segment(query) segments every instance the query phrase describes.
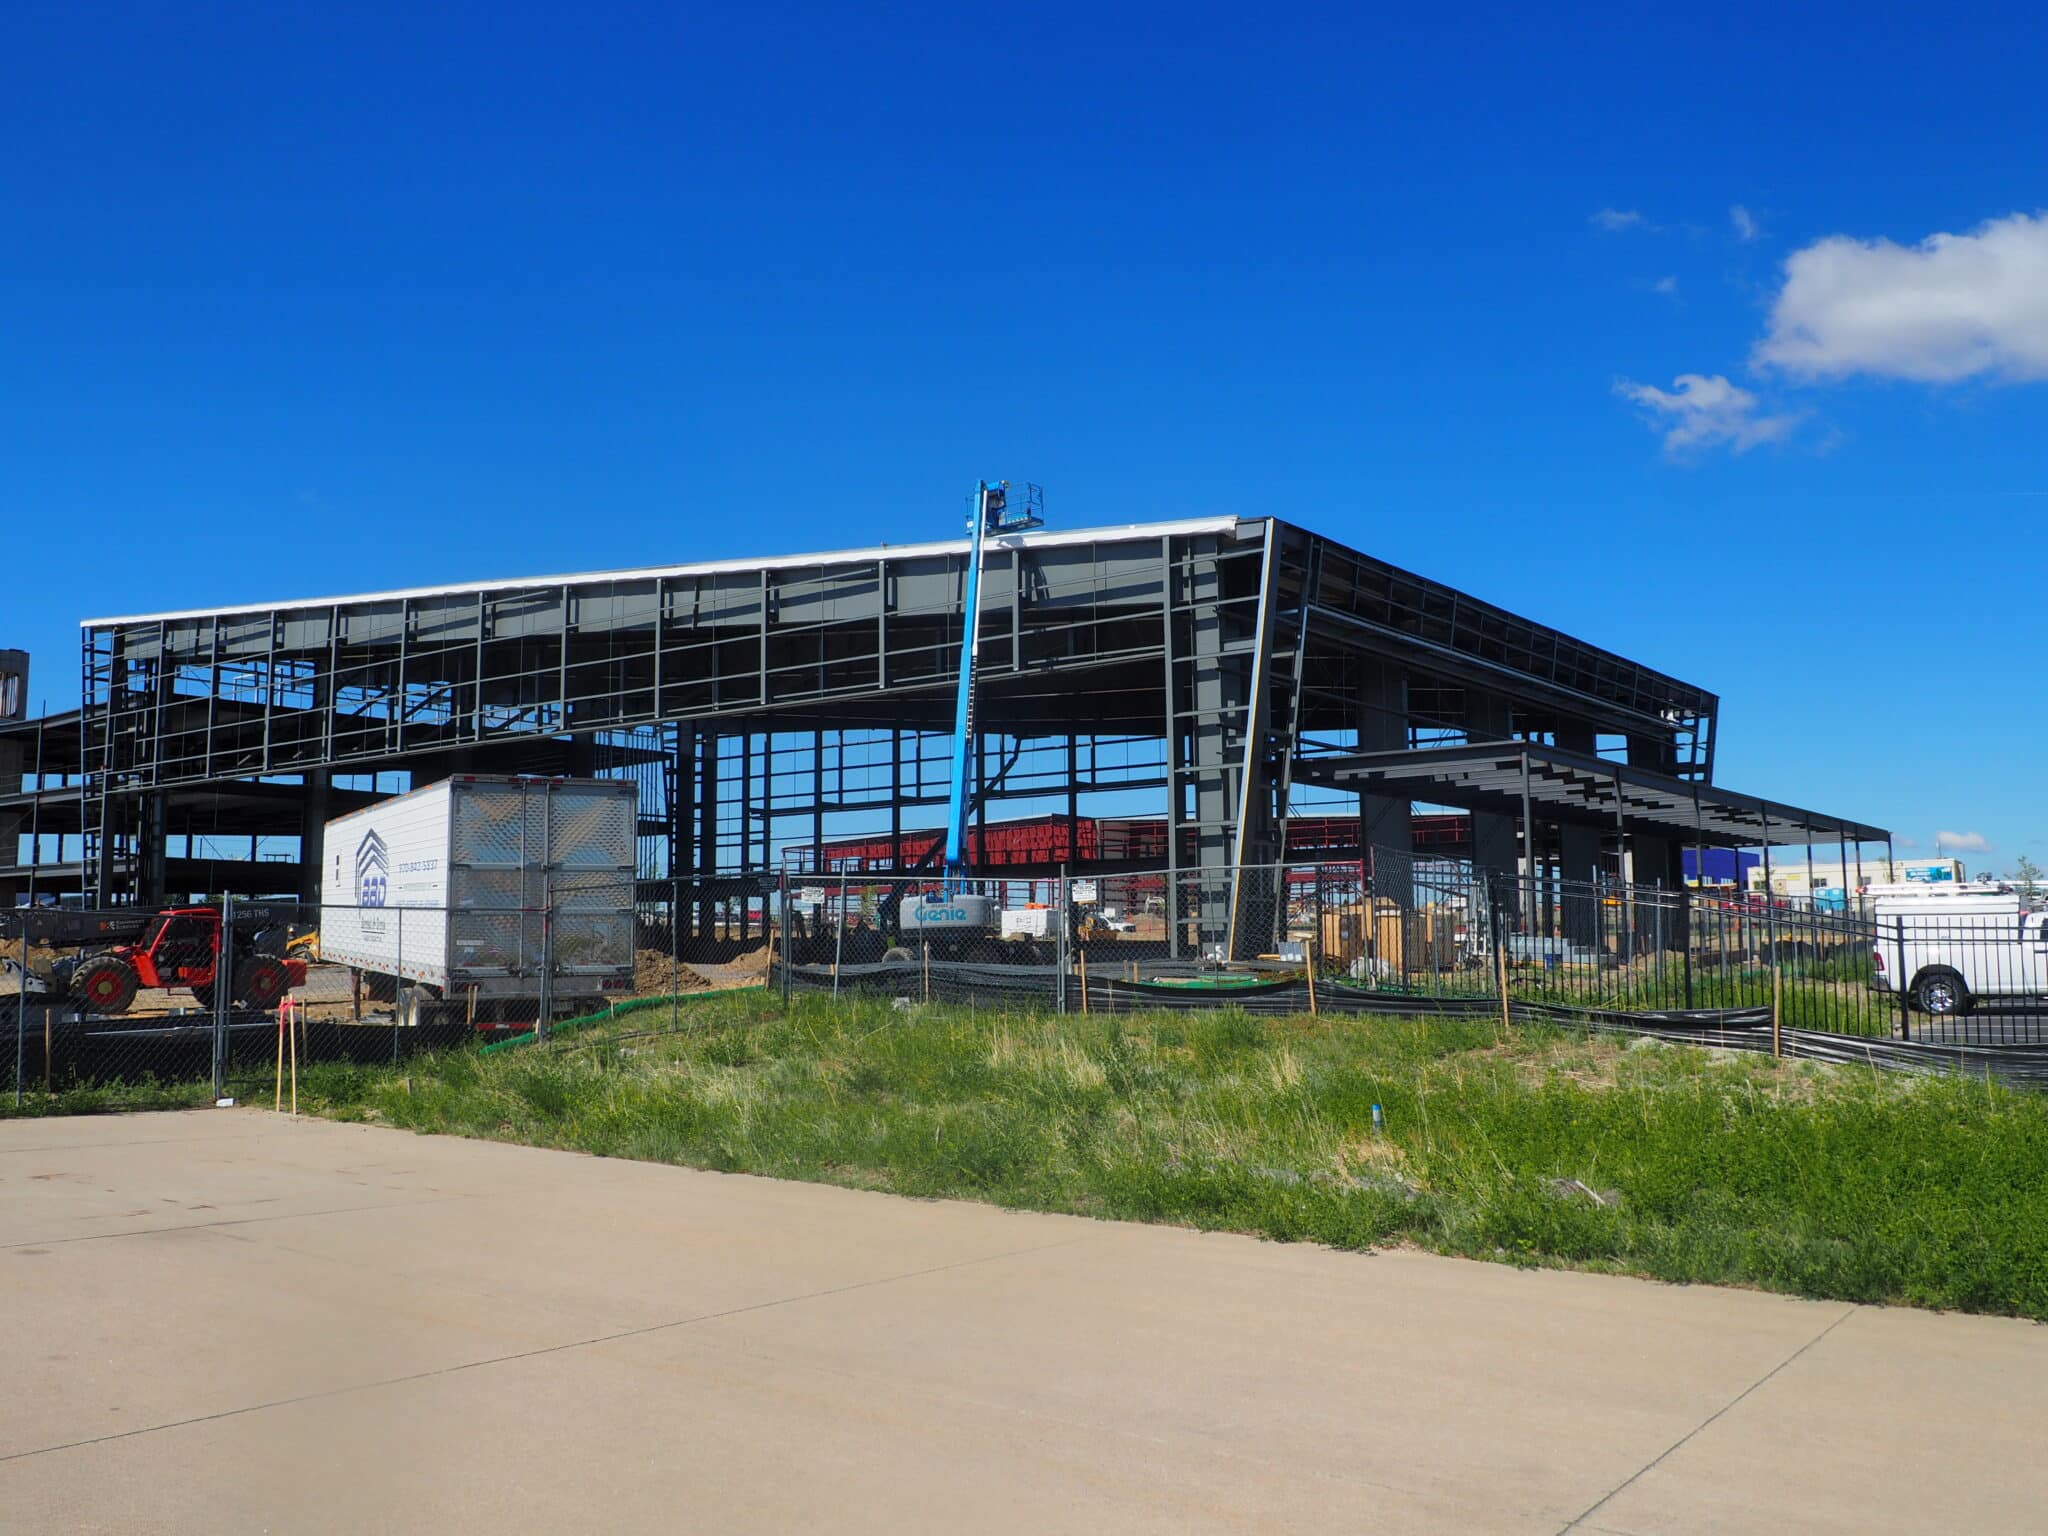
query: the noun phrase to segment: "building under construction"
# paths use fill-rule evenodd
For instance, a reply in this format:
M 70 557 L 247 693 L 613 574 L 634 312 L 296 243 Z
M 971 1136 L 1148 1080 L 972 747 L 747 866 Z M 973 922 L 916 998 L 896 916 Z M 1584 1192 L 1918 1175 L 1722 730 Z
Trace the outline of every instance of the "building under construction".
M 784 869 L 823 870 L 854 839 L 865 867 L 918 868 L 945 799 L 968 545 L 962 540 L 91 619 L 82 624 L 81 708 L 47 718 L 0 721 L 0 901 L 155 902 L 207 893 L 314 894 L 326 820 L 395 791 L 460 772 L 621 775 L 641 784 L 641 875 L 686 882 L 688 923 Z M 1009 536 L 992 544 L 982 581 L 974 820 L 986 847 L 991 825 L 1023 820 L 1060 829 L 1004 874 L 1257 867 L 1302 854 L 1289 820 L 1313 817 L 1316 858 L 1364 858 L 1368 849 L 1441 848 L 1484 868 L 1680 885 L 1682 851 L 1818 843 L 1860 853 L 1883 829 L 1725 789 L 1714 781 L 1717 697 L 1698 687 L 1277 519 L 1219 517 Z M 1098 833 L 1120 823 L 1147 829 L 1121 840 Z

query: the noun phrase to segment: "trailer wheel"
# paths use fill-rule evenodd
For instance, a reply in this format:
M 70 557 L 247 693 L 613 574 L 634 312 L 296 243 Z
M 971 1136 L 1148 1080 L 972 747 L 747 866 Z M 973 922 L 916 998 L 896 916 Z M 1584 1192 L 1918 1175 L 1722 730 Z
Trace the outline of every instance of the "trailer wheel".
M 898 945 L 891 947 L 885 951 L 882 957 L 882 963 L 889 964 L 899 964 L 911 962 L 914 958 L 910 950 Z
M 71 995 L 84 1008 L 96 1013 L 117 1014 L 126 1012 L 133 1003 L 139 987 L 139 978 L 132 965 L 115 954 L 88 956 L 77 965 L 71 977 Z
M 1966 1014 L 1971 1007 L 1971 999 L 1960 975 L 1952 970 L 1931 970 L 1922 973 L 1915 981 L 1912 991 L 1913 1001 L 1920 1011 L 1932 1017 L 1951 1017 Z

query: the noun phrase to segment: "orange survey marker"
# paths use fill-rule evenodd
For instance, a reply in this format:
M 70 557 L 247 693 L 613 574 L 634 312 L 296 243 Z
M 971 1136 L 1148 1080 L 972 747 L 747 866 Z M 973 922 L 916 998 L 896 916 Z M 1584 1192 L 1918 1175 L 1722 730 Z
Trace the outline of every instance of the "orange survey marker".
M 297 1114 L 297 1073 L 299 1036 L 304 1023 L 303 1003 L 294 995 L 288 993 L 278 1004 L 277 1075 L 274 1093 L 274 1112 L 282 1109 L 285 1066 L 288 1036 L 290 1041 L 291 1113 Z

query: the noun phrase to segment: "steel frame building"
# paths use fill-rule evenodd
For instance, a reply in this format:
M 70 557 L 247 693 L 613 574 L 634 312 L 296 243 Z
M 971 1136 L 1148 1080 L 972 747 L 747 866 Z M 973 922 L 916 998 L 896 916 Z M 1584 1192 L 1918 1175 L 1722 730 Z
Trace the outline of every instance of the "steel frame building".
M 101 904 L 210 891 L 317 891 L 322 823 L 388 789 L 380 774 L 422 782 L 460 770 L 630 774 L 642 782 L 642 874 L 689 881 L 700 911 L 746 880 L 785 866 L 818 868 L 833 837 L 853 832 L 895 840 L 934 821 L 944 790 L 967 546 L 962 540 L 85 620 L 82 626 L 82 710 L 56 727 L 77 758 L 0 801 L 0 858 L 14 857 L 4 818 L 33 810 L 70 851 L 42 874 Z M 1584 873 L 1604 859 L 1646 881 L 1680 882 L 1680 846 L 1885 840 L 1883 829 L 1722 791 L 1713 780 L 1718 699 L 1699 688 L 1278 519 L 1216 517 L 1012 536 L 995 542 L 982 587 L 978 814 L 1163 815 L 1166 866 L 1244 869 L 1281 860 L 1290 812 L 1355 808 L 1358 846 L 1408 847 L 1416 803 L 1470 810 L 1470 855 L 1478 865 Z M 0 902 L 22 891 L 20 864 L 0 866 Z M 1522 764 L 1511 794 L 1492 765 Z M 222 856 L 223 842 L 247 838 L 248 857 Z M 24 724 L 0 733 L 21 757 Z

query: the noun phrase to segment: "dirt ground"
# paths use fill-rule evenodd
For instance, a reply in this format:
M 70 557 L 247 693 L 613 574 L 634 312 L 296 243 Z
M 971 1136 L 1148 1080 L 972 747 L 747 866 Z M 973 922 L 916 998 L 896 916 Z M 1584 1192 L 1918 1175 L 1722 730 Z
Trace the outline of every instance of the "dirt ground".
M 770 959 L 770 948 L 764 944 L 726 963 L 675 963 L 666 950 L 644 949 L 636 953 L 634 995 L 644 996 L 759 985 L 765 977 Z M 296 991 L 310 1018 L 344 1018 L 351 1013 L 350 976 L 345 966 L 315 964 L 309 968 L 307 983 Z M 188 991 L 139 990 L 129 1012 L 137 1016 L 157 1016 L 199 1006 Z M 29 969 L 44 975 L 63 952 L 40 945 L 31 945 Z M 21 940 L 0 941 L 0 955 L 19 960 L 22 948 Z M 389 1006 L 364 998 L 364 1014 L 385 1013 Z

